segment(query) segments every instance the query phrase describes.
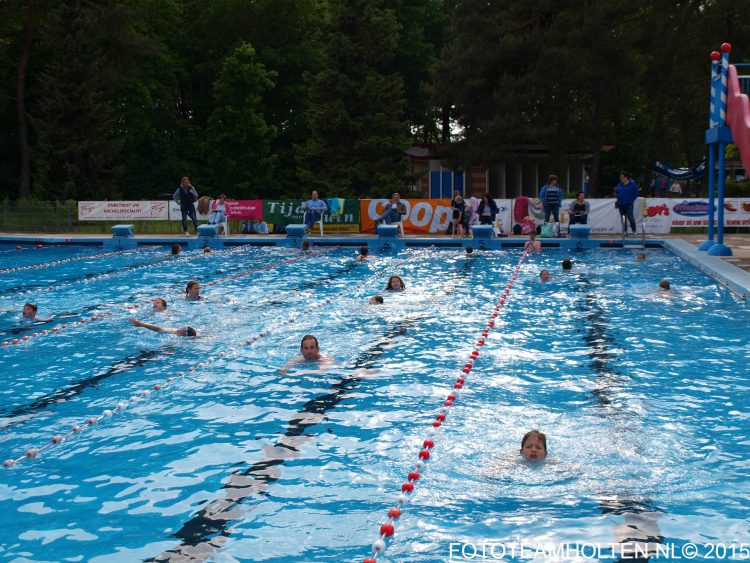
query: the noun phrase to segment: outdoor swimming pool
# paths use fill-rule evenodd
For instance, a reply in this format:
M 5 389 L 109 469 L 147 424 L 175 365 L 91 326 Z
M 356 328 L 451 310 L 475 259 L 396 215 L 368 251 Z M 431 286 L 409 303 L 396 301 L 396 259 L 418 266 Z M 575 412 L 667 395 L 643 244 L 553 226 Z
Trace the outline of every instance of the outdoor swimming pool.
M 507 550 L 505 560 L 531 560 L 535 554 L 522 546 L 601 545 L 644 538 L 679 551 L 694 542 L 703 559 L 718 543 L 739 550 L 750 543 L 749 339 L 750 313 L 724 288 L 664 250 L 649 249 L 646 262 L 636 262 L 636 250 L 548 251 L 522 259 L 521 251 L 463 253 L 463 249 L 408 249 L 355 263 L 356 249 L 331 248 L 310 256 L 291 248 L 238 247 L 207 254 L 196 250 L 170 258 L 162 246 L 114 253 L 75 246 L 0 253 L 0 339 L 11 343 L 1 349 L 0 457 L 14 460 L 78 425 L 84 429 L 11 467 L 0 467 L 0 554 L 7 560 L 54 561 L 180 560 L 359 561 L 373 555 L 371 546 L 417 460 L 424 438 L 434 439 L 435 448 L 378 561 L 478 560 L 482 542 Z M 520 261 L 518 275 L 456 402 L 439 430 L 429 430 Z M 322 351 L 334 357 L 338 367 L 281 374 L 277 371 L 297 353 L 303 334 L 317 334 Z M 534 427 L 546 432 L 551 461 L 531 464 L 517 462 L 521 436 Z M 191 340 L 132 327 L 126 319 L 134 316 L 166 327 L 195 326 L 200 337 Z M 384 294 L 384 305 L 366 305 L 393 273 L 403 276 L 406 291 Z M 24 301 L 36 302 L 46 324 L 24 325 L 18 317 Z M 207 300 L 191 304 L 181 299 L 188 279 L 200 280 Z M 144 303 L 160 295 L 168 300 L 170 314 L 153 314 Z M 656 290 L 662 277 L 673 282 L 671 295 Z M 552 282 L 537 282 L 541 268 L 551 269 Z M 575 266 L 563 273 L 559 261 L 569 256 Z

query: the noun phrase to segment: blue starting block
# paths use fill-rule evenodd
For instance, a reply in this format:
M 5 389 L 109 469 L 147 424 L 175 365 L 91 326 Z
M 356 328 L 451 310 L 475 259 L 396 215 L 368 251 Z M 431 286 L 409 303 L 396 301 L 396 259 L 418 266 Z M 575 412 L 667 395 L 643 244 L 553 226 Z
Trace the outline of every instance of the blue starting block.
M 217 238 L 219 225 L 215 224 L 200 224 L 197 229 L 197 236 L 201 238 Z
M 476 239 L 491 239 L 493 235 L 493 225 L 473 225 L 473 237 Z
M 581 239 L 588 239 L 590 232 L 590 227 L 587 225 L 574 224 L 569 226 L 568 233 L 570 238 Z
M 399 226 L 395 224 L 391 224 L 389 225 L 385 224 L 377 225 L 377 233 L 381 239 L 393 239 L 399 237 Z
M 111 227 L 112 232 L 114 237 L 133 238 L 134 234 L 133 230 L 135 225 L 129 224 L 119 224 Z

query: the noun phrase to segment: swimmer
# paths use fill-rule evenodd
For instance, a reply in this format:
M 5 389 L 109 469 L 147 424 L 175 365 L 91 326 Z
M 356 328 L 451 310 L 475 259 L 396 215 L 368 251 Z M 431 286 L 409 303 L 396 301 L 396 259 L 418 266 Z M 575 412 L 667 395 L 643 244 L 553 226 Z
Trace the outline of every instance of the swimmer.
M 662 290 L 666 291 L 670 291 L 671 287 L 670 282 L 666 279 L 662 279 L 659 284 L 659 286 Z
M 355 259 L 358 261 L 363 261 L 369 258 L 369 250 L 368 246 L 361 246 L 359 250 L 359 256 Z
M 129 318 L 130 322 L 135 326 L 145 328 L 156 332 L 172 334 L 179 336 L 190 337 L 194 337 L 198 335 L 195 329 L 189 326 L 185 326 L 178 329 L 165 328 L 142 322 L 135 318 Z
M 310 249 L 310 242 L 307 240 L 303 240 L 301 243 L 300 251 L 309 251 Z
M 566 258 L 562 262 L 562 269 L 565 270 L 571 270 L 572 268 L 572 262 L 571 260 Z
M 405 285 L 401 277 L 397 275 L 392 275 L 389 279 L 387 284 L 385 290 L 390 291 L 400 291 L 405 289 Z
M 541 242 L 536 240 L 536 232 L 532 231 L 529 235 L 529 240 L 525 243 L 524 248 L 525 252 L 537 251 L 541 251 L 542 247 Z
M 471 246 L 467 246 L 465 250 L 466 254 L 467 255 L 471 255 L 473 252 L 473 247 Z
M 200 294 L 200 286 L 199 282 L 195 280 L 192 280 L 187 283 L 185 294 L 186 293 L 185 300 L 190 301 L 197 301 L 205 299 Z
M 530 460 L 537 461 L 545 459 L 547 455 L 547 451 L 546 438 L 545 434 L 537 430 L 532 430 L 523 435 L 520 453 L 523 457 Z
M 153 300 L 153 304 L 152 308 L 154 312 L 165 312 L 167 309 L 167 303 L 165 299 L 161 298 L 156 298 Z
M 171 248 L 171 254 L 174 255 L 179 255 L 181 251 L 181 245 L 178 243 L 174 243 Z
M 645 261 L 646 259 L 646 254 L 642 252 L 639 252 L 636 256 L 636 260 L 639 262 Z
M 211 252 L 211 248 L 209 246 L 205 246 L 203 250 L 204 254 L 212 253 Z
M 23 305 L 22 314 L 22 319 L 27 320 L 37 320 L 36 313 L 37 315 L 38 308 L 35 304 L 31 303 L 27 303 Z
M 384 301 L 382 296 L 378 295 L 374 295 L 376 296 L 372 296 L 367 303 L 371 305 L 376 304 L 383 304 Z
M 287 363 L 284 367 L 279 370 L 279 373 L 286 374 L 288 369 L 300 364 L 308 362 L 317 362 L 320 369 L 332 363 L 332 359 L 328 356 L 320 352 L 318 340 L 314 335 L 308 335 L 303 336 L 300 347 L 300 352 L 301 356 L 294 358 Z
M 541 271 L 539 275 L 540 281 L 545 282 L 550 281 L 551 279 L 551 275 L 549 271 L 545 269 Z

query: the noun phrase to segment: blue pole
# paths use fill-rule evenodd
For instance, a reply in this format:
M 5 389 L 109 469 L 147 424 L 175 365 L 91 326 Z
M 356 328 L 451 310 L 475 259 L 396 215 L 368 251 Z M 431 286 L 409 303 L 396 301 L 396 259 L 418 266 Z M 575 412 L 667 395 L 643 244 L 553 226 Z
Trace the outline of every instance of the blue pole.
M 723 243 L 724 215 L 725 171 L 725 150 L 727 142 L 731 142 L 731 133 L 726 125 L 727 105 L 727 80 L 729 64 L 729 57 L 732 47 L 729 43 L 723 43 L 721 47 L 721 81 L 718 90 L 719 123 L 715 131 L 718 135 L 713 139 L 718 145 L 718 195 L 717 242 L 708 249 L 707 254 L 714 256 L 732 256 L 732 250 Z
M 708 193 L 709 211 L 707 231 L 708 235 L 707 239 L 699 245 L 699 250 L 706 251 L 715 244 L 714 237 L 714 221 L 715 205 L 714 201 L 715 191 L 715 143 L 708 143 Z M 719 108 L 720 104 L 719 95 L 719 91 L 721 76 L 718 63 L 721 55 L 718 51 L 711 52 L 711 89 L 710 102 L 709 129 L 719 126 Z

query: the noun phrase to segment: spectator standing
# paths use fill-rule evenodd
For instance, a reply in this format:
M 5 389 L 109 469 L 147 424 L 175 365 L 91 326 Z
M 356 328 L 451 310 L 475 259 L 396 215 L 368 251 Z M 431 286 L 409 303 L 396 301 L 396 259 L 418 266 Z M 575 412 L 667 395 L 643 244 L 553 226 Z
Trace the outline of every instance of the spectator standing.
M 548 182 L 540 189 L 540 198 L 543 204 L 545 217 L 544 222 L 548 223 L 551 215 L 555 223 L 559 223 L 559 213 L 564 194 L 562 189 L 558 182 L 558 177 L 553 174 L 548 177 Z
M 624 216 L 630 224 L 633 234 L 636 234 L 636 223 L 634 215 L 634 203 L 639 195 L 638 187 L 632 178 L 629 172 L 625 171 L 620 171 L 620 181 L 615 189 L 617 200 L 615 204 L 621 216 L 622 221 Z M 627 237 L 627 225 L 624 225 L 625 234 Z
M 189 236 L 187 217 L 190 217 L 197 232 L 198 226 L 195 205 L 199 197 L 196 188 L 190 184 L 189 176 L 182 177 L 181 186 L 176 190 L 173 196 L 173 200 L 180 205 L 182 220 L 182 225 L 185 232 L 185 236 Z

